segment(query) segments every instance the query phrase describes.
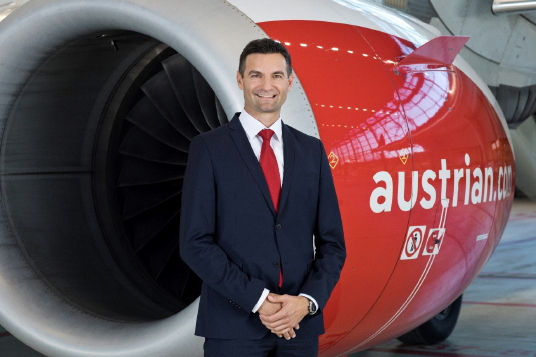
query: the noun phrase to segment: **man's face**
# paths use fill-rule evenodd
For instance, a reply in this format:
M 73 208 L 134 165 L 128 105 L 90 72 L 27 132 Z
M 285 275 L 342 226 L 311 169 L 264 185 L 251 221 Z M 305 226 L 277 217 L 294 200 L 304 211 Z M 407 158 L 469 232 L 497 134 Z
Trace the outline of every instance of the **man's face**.
M 239 88 L 244 91 L 245 107 L 246 111 L 252 116 L 273 113 L 279 115 L 282 106 L 292 85 L 293 75 L 289 77 L 287 74 L 285 57 L 278 53 L 272 54 L 252 54 L 247 56 L 245 63 L 245 69 L 243 77 L 237 72 L 237 80 Z

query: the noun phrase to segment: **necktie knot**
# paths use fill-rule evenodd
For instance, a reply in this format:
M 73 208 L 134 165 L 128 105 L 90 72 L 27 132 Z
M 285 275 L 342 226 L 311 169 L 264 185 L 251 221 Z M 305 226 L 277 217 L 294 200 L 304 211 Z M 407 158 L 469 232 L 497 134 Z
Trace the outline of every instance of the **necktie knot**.
M 269 129 L 263 129 L 257 134 L 262 137 L 263 141 L 264 142 L 268 141 L 268 143 L 271 139 L 271 138 L 275 133 L 273 130 Z

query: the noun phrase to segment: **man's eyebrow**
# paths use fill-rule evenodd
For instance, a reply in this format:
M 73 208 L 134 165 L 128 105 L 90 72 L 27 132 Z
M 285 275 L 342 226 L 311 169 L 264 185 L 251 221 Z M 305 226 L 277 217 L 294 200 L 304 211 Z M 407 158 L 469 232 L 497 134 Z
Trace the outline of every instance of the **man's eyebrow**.
M 259 74 L 257 75 L 262 75 L 263 73 L 261 71 L 255 70 L 250 70 L 248 73 L 248 75 Z M 273 72 L 272 75 L 285 75 L 285 72 L 283 71 L 275 71 L 277 72 Z

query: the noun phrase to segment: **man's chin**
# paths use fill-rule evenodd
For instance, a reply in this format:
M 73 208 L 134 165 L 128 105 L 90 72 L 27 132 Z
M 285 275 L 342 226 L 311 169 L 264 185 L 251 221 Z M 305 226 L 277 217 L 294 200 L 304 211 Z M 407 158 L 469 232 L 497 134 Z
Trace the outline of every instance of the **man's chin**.
M 282 107 L 268 106 L 260 106 L 256 108 L 258 112 L 263 113 L 267 113 L 265 114 L 271 113 L 269 114 L 278 112 L 281 108 Z

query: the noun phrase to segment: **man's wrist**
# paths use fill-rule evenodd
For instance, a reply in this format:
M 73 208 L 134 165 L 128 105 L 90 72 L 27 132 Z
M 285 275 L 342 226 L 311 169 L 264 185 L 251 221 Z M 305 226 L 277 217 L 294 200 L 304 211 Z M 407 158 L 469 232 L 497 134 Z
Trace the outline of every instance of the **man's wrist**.
M 315 299 L 311 296 L 307 294 L 302 293 L 298 295 L 304 297 L 308 300 L 309 303 L 308 308 L 308 313 L 309 315 L 313 315 L 317 313 L 318 311 L 318 305 Z
M 269 290 L 265 288 L 263 291 L 263 292 L 257 303 L 252 310 L 253 314 L 254 312 L 255 314 L 262 305 L 266 299 L 269 294 Z
M 303 316 L 307 316 L 309 313 L 310 300 L 306 297 L 302 295 L 299 295 L 299 297 L 303 299 L 300 299 L 303 301 L 301 310 L 303 311 Z

